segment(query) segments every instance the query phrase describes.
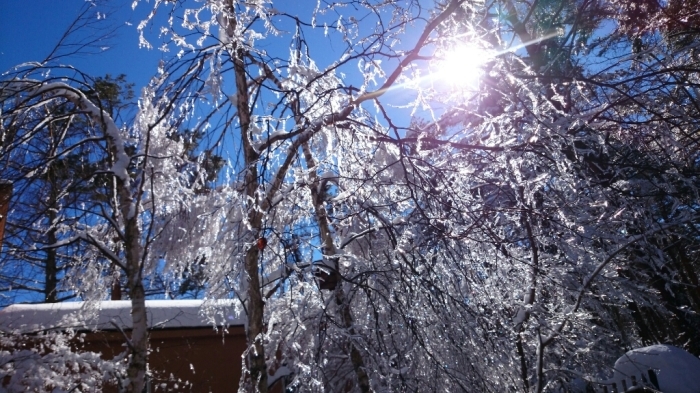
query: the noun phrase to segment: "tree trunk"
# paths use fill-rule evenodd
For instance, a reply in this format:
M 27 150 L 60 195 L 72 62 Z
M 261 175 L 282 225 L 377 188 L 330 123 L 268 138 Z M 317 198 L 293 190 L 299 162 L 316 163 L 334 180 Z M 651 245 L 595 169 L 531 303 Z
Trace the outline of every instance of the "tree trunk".
M 48 181 L 50 189 L 49 199 L 47 205 L 49 229 L 47 235 L 47 240 L 49 247 L 46 252 L 46 257 L 44 269 L 45 277 L 44 293 L 45 297 L 45 303 L 53 303 L 57 302 L 57 295 L 56 291 L 57 285 L 57 248 L 51 247 L 57 243 L 57 230 L 55 226 L 55 221 L 57 217 L 57 196 L 58 192 L 57 188 L 56 179 L 54 175 L 54 166 L 52 165 L 48 172 Z
M 248 281 L 247 303 L 248 319 L 247 335 L 248 351 L 248 368 L 253 385 L 256 392 L 266 393 L 268 389 L 267 382 L 267 367 L 265 359 L 265 351 L 263 343 L 263 325 L 264 304 L 260 288 L 260 282 L 258 272 L 258 257 L 259 253 L 256 247 L 252 246 L 248 250 L 246 254 L 245 265 Z
M 45 277 L 44 294 L 45 298 L 44 303 L 54 303 L 58 301 L 57 298 L 57 252 L 56 248 L 50 247 L 46 252 L 46 257 L 44 269 Z M 47 234 L 47 240 L 49 245 L 54 245 L 57 241 L 57 234 L 53 224 Z M 56 214 L 54 210 L 50 208 L 48 218 L 51 223 L 56 219 Z
M 1 250 L 4 237 L 4 232 L 5 226 L 7 219 L 7 214 L 9 209 L 9 205 L 13 190 L 13 186 L 12 183 L 6 180 L 0 179 L 0 250 Z
M 133 202 L 128 191 L 118 179 L 120 206 L 125 225 L 126 270 L 129 294 L 131 301 L 132 331 L 129 345 L 131 354 L 127 370 L 128 383 L 126 387 L 126 393 L 142 393 L 146 379 L 148 344 L 147 317 L 145 302 L 145 292 L 142 281 L 142 262 L 143 252 L 140 241 L 141 235 L 137 221 L 137 216 L 134 212 Z
M 264 393 L 268 392 L 267 371 L 263 341 L 264 317 L 264 306 L 259 275 L 259 251 L 255 244 L 251 244 L 245 255 L 245 269 L 248 281 L 247 292 L 247 310 L 248 324 L 246 333 L 248 346 L 247 357 L 247 365 L 254 391 Z M 245 180 L 245 191 L 248 202 L 248 219 L 254 241 L 261 236 L 262 211 L 259 207 L 259 199 L 257 195 L 259 184 L 257 167 L 259 155 L 251 144 L 249 135 L 250 115 L 248 88 L 244 59 L 246 53 L 234 43 L 234 47 L 230 52 L 233 61 L 237 94 L 237 107 L 241 133 L 241 139 L 246 167 Z M 232 37 L 235 26 L 235 19 L 227 17 L 222 27 L 226 29 L 227 36 Z M 232 16 L 236 10 L 230 1 L 228 7 Z
M 142 279 L 144 252 L 141 242 L 142 235 L 138 223 L 138 204 L 134 201 L 129 181 L 116 176 L 116 191 L 120 213 L 123 223 L 124 246 L 126 259 L 125 270 L 131 303 L 132 329 L 128 345 L 130 352 L 129 363 L 127 367 L 127 383 L 123 387 L 125 393 L 142 393 L 146 380 L 148 345 L 148 334 L 147 315 L 145 303 L 145 291 Z M 114 143 L 110 143 L 111 152 L 116 156 Z
M 342 323 L 350 338 L 349 344 L 350 348 L 350 357 L 360 390 L 364 393 L 371 391 L 369 377 L 365 369 L 364 361 L 362 355 L 352 339 L 356 334 L 354 327 L 354 321 L 351 313 L 350 306 L 346 298 L 340 278 L 337 251 L 330 232 L 330 227 L 327 214 L 319 190 L 319 178 L 313 170 L 310 175 L 311 179 L 310 189 L 316 217 L 323 246 L 322 246 L 324 257 L 332 261 L 332 270 L 330 274 L 334 277 L 337 283 L 335 290 L 335 300 Z M 315 168 L 316 164 L 307 142 L 303 143 L 302 146 L 307 168 Z

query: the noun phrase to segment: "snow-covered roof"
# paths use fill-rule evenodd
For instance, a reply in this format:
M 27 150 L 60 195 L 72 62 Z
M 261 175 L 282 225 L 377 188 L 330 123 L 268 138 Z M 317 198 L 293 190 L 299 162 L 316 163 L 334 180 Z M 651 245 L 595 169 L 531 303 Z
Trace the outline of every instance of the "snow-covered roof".
M 18 304 L 9 306 L 0 311 L 0 330 L 18 330 L 26 333 L 35 331 L 73 328 L 81 330 L 117 330 L 116 326 L 122 329 L 130 329 L 132 322 L 131 313 L 131 301 L 105 301 L 93 303 L 79 302 L 70 302 L 46 304 Z M 205 306 L 203 300 L 146 300 L 148 328 L 174 328 L 242 325 L 243 321 L 236 311 L 232 301 L 223 301 L 209 302 Z

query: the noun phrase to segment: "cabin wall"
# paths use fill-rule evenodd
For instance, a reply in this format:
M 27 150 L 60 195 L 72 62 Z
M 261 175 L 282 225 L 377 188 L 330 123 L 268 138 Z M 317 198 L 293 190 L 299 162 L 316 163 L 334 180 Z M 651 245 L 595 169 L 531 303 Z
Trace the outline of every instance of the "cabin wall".
M 152 392 L 232 392 L 237 391 L 241 373 L 241 357 L 246 348 L 245 333 L 243 327 L 228 327 L 228 332 L 216 331 L 211 327 L 153 330 L 149 331 L 150 341 L 149 368 L 152 376 L 150 382 Z M 125 351 L 125 341 L 122 333 L 115 331 L 86 332 L 83 342 L 76 346 L 83 350 L 102 353 L 104 359 L 111 359 Z M 117 386 L 105 386 L 104 393 L 117 393 Z

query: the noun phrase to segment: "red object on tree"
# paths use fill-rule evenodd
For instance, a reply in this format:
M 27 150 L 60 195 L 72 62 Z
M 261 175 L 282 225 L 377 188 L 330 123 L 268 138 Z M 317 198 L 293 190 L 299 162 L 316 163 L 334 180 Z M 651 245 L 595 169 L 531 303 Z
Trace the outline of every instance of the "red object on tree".
M 261 252 L 265 248 L 267 244 L 267 240 L 263 237 L 262 237 L 257 240 L 257 247 Z

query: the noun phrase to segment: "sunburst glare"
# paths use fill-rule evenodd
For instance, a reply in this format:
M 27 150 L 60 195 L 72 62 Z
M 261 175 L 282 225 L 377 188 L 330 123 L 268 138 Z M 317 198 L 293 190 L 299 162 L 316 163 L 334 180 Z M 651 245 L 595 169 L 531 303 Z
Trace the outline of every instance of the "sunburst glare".
M 489 52 L 475 45 L 466 44 L 454 46 L 448 50 L 437 56 L 433 64 L 432 70 L 434 77 L 443 83 L 447 83 L 456 87 L 463 88 L 476 88 L 482 72 L 482 67 L 489 59 L 491 55 Z

